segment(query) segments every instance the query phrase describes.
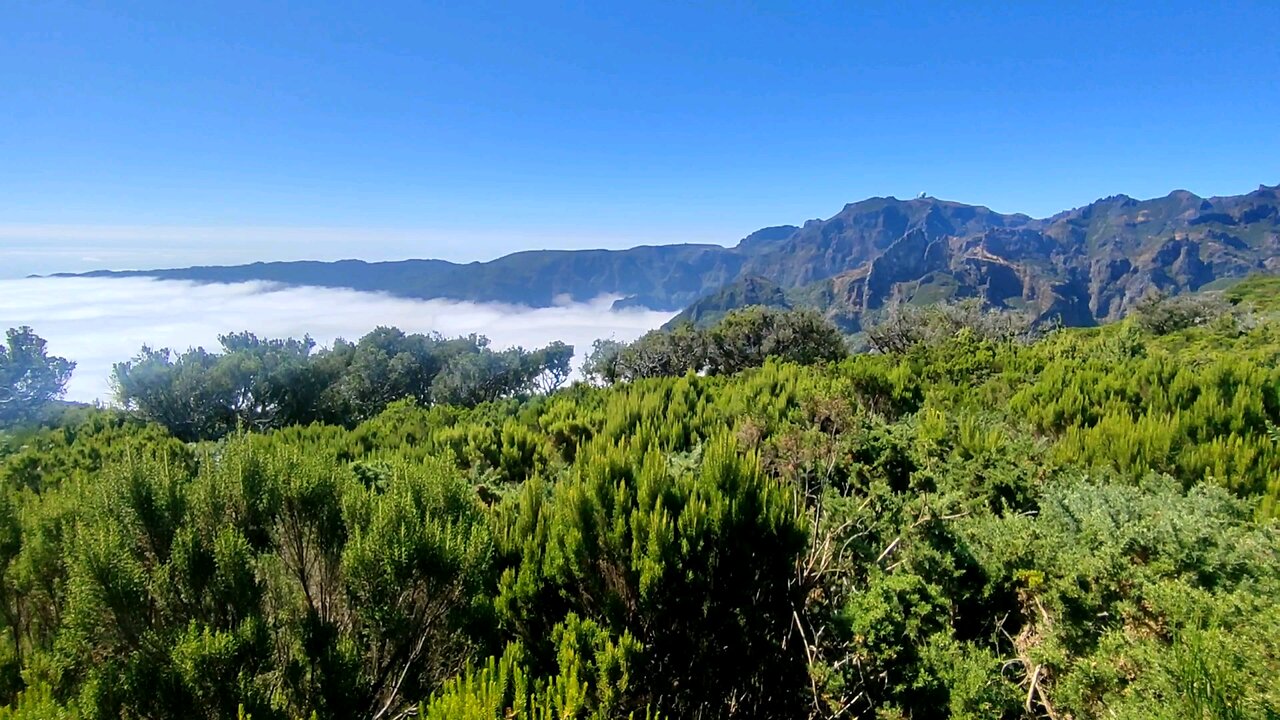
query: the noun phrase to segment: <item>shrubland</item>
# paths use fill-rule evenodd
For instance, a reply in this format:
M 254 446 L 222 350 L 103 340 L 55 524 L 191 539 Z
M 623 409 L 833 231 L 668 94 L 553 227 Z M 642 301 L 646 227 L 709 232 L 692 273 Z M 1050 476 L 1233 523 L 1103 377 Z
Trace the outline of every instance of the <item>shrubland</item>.
M 54 424 L 11 430 L 0 445 L 0 693 L 3 717 L 506 718 L 1275 718 L 1280 711 L 1280 430 L 1280 323 L 1273 314 L 1280 284 L 1263 277 L 1190 309 L 1155 299 L 1131 319 L 1098 328 L 1034 330 L 974 308 L 937 308 L 884 333 L 880 352 L 850 355 L 816 316 L 761 310 L 732 314 L 714 328 L 650 335 L 631 345 L 600 345 L 591 358 L 597 381 L 546 392 L 528 383 L 501 391 L 452 394 L 446 360 L 424 391 L 408 379 L 371 403 L 306 401 L 296 421 L 250 422 L 252 405 L 235 405 L 204 433 L 132 406 L 81 412 Z M 227 387 L 291 387 L 279 369 L 312 352 L 285 341 L 259 341 L 261 366 Z M 251 344 L 241 335 L 214 360 L 141 357 L 126 372 L 209 373 Z M 367 365 L 373 378 L 415 377 L 410 361 L 357 360 L 354 347 L 340 379 Z

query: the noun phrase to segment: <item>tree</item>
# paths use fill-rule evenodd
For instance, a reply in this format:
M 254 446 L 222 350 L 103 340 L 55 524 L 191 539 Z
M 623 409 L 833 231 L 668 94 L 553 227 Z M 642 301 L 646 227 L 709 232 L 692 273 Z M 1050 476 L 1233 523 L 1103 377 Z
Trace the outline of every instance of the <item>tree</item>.
M 978 338 L 1000 343 L 1035 339 L 1037 334 L 1032 317 L 1025 313 L 986 307 L 978 298 L 926 306 L 918 306 L 899 303 L 889 306 L 878 322 L 867 328 L 867 340 L 872 349 L 880 353 L 901 354 L 917 347 L 932 347 L 944 343 L 966 329 Z
M 779 310 L 759 305 L 730 312 L 708 332 L 708 371 L 713 374 L 732 374 L 748 368 L 762 366 L 767 357 L 776 357 L 784 361 L 806 364 L 840 360 L 848 354 L 839 330 L 814 310 Z
M 571 362 L 574 355 L 574 347 L 559 340 L 533 353 L 533 365 L 540 370 L 540 374 L 534 378 L 534 384 L 537 390 L 545 394 L 552 392 L 560 388 L 567 380 L 571 372 Z
M 244 332 L 219 336 L 223 351 L 214 373 L 215 383 L 228 391 L 226 399 L 239 425 L 252 429 L 263 429 L 308 422 L 314 418 L 316 405 L 324 386 L 310 361 L 315 344 L 312 338 L 275 340 L 259 338 L 251 333 Z
M 701 329 L 687 323 L 668 330 L 650 331 L 629 345 L 613 341 L 597 341 L 583 368 L 588 377 L 607 383 L 645 378 L 678 376 L 689 372 L 713 374 L 733 374 L 749 368 L 762 366 L 769 357 L 801 364 L 813 364 L 842 359 L 849 354 L 839 329 L 813 310 L 780 310 L 758 305 L 730 312 L 720 322 L 708 329 Z
M 229 374 L 216 372 L 221 357 L 202 348 L 193 348 L 179 355 L 166 348 L 156 349 L 144 346 L 136 357 L 113 366 L 112 381 L 117 401 L 126 409 L 145 419 L 162 424 L 178 438 L 189 441 L 220 437 L 236 429 L 236 419 L 232 401 L 235 391 L 229 384 Z
M 587 379 L 602 384 L 611 384 L 619 380 L 618 360 L 620 355 L 627 347 L 626 343 L 611 339 L 598 339 L 593 342 L 591 351 L 584 360 L 582 372 Z
M 534 392 L 550 393 L 559 387 L 568 378 L 574 348 L 560 341 L 531 352 L 519 347 L 496 351 L 489 349 L 487 339 L 479 336 L 472 346 L 450 355 L 432 388 L 432 401 L 464 407 Z
M 43 406 L 62 395 L 76 364 L 65 358 L 47 355 L 45 339 L 40 338 L 28 325 L 6 331 L 6 344 L 0 347 L 0 428 L 31 420 Z
M 397 328 L 378 327 L 354 344 L 338 342 L 332 352 L 343 359 L 336 371 L 337 377 L 325 392 L 324 403 L 330 421 L 345 424 L 353 424 L 373 417 L 394 401 L 409 398 L 424 404 L 430 401 L 432 385 L 450 355 L 485 340 L 476 336 L 447 341 L 437 334 L 407 334 Z
M 644 378 L 679 376 L 691 371 L 696 373 L 704 370 L 706 365 L 706 332 L 685 324 L 668 331 L 656 330 L 647 333 L 620 351 L 613 362 L 613 370 L 619 380 L 631 381 Z
M 1165 335 L 1182 330 L 1207 324 L 1220 317 L 1230 314 L 1233 306 L 1218 294 L 1196 294 L 1169 296 L 1157 291 L 1146 296 L 1137 306 L 1134 311 L 1135 321 L 1142 329 L 1155 335 Z
M 459 353 L 450 357 L 432 389 L 432 400 L 438 403 L 468 407 L 499 399 L 506 394 L 520 373 L 523 350 L 518 348 L 500 352 L 491 351 L 486 347 L 477 345 L 473 352 Z

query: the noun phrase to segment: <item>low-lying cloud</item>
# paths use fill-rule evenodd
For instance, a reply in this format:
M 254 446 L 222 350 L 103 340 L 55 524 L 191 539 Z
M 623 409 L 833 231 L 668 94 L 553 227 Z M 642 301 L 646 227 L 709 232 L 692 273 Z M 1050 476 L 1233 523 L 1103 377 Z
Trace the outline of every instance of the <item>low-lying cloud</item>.
M 308 333 L 323 347 L 340 338 L 354 340 L 382 324 L 411 332 L 436 331 L 448 336 L 476 333 L 488 336 L 498 349 L 517 345 L 532 348 L 558 339 L 576 346 L 579 363 L 595 338 L 630 340 L 666 322 L 673 313 L 639 309 L 611 310 L 609 299 L 537 309 L 512 305 L 405 299 L 382 294 L 316 287 L 283 287 L 266 283 L 208 284 L 139 278 L 35 278 L 0 281 L 0 329 L 29 324 L 48 344 L 50 353 L 74 360 L 78 365 L 67 389 L 67 399 L 81 401 L 108 400 L 111 364 L 133 357 L 143 344 L 180 350 L 198 346 L 217 348 L 217 335 L 245 330 L 267 337 L 300 337 Z

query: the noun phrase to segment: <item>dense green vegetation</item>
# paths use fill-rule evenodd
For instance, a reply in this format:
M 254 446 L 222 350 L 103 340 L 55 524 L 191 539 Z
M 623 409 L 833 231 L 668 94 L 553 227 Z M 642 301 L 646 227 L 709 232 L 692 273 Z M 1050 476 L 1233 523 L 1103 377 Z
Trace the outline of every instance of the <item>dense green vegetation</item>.
M 707 329 L 685 322 L 672 328 L 651 331 L 630 344 L 597 340 L 582 369 L 587 376 L 608 383 L 646 378 L 676 376 L 688 373 L 728 374 L 763 365 L 767 358 L 804 364 L 838 361 L 848 355 L 847 345 L 837 329 L 812 310 L 780 310 L 759 305 L 732 311 Z
M 654 335 L 629 347 L 602 347 L 593 360 L 642 353 L 656 370 L 546 393 L 521 391 L 467 407 L 429 393 L 390 403 L 359 422 L 281 423 L 261 433 L 249 422 L 219 439 L 191 442 L 127 412 L 93 411 L 50 428 L 13 431 L 0 448 L 0 689 L 11 717 L 463 718 L 1276 718 L 1280 712 L 1280 418 L 1280 282 L 1257 278 L 1231 288 L 1224 303 L 1151 302 L 1129 320 L 1098 328 L 1039 332 L 968 307 L 903 311 L 881 330 L 883 352 L 845 356 L 808 317 L 755 309 L 673 340 Z M 678 363 L 690 345 L 702 349 L 698 366 Z
M 112 380 L 120 406 L 164 426 L 182 440 L 217 439 L 239 429 L 261 430 L 318 422 L 350 426 L 378 415 L 392 401 L 405 399 L 468 406 L 530 392 L 555 390 L 569 377 L 573 348 L 559 341 L 532 352 L 518 347 L 495 352 L 486 337 L 474 335 L 447 340 L 439 335 L 407 334 L 395 328 L 380 327 L 354 343 L 339 340 L 333 347 L 316 352 L 312 339 L 263 340 L 250 333 L 222 335 L 220 354 L 196 347 L 179 354 L 144 347 L 135 359 L 115 365 Z

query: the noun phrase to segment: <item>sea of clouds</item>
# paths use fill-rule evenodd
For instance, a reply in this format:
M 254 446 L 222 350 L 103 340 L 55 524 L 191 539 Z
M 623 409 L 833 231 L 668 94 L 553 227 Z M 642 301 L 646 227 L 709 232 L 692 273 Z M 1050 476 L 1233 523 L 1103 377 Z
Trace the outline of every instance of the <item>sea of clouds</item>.
M 66 391 L 69 401 L 109 401 L 111 364 L 132 358 L 143 344 L 180 350 L 198 346 L 215 349 L 219 334 L 246 330 L 265 337 L 299 337 L 308 334 L 324 347 L 338 338 L 354 340 L 382 324 L 409 332 L 436 331 L 448 336 L 476 333 L 488 336 L 498 349 L 519 345 L 530 349 L 558 339 L 576 346 L 579 364 L 595 339 L 608 338 L 629 341 L 667 321 L 674 313 L 640 309 L 612 310 L 609 297 L 588 303 L 566 303 L 550 308 L 399 298 L 383 294 L 314 287 L 286 287 L 265 283 L 208 284 L 139 278 L 33 278 L 0 281 L 0 329 L 28 325 L 48 341 L 48 352 L 74 360 L 78 365 Z

